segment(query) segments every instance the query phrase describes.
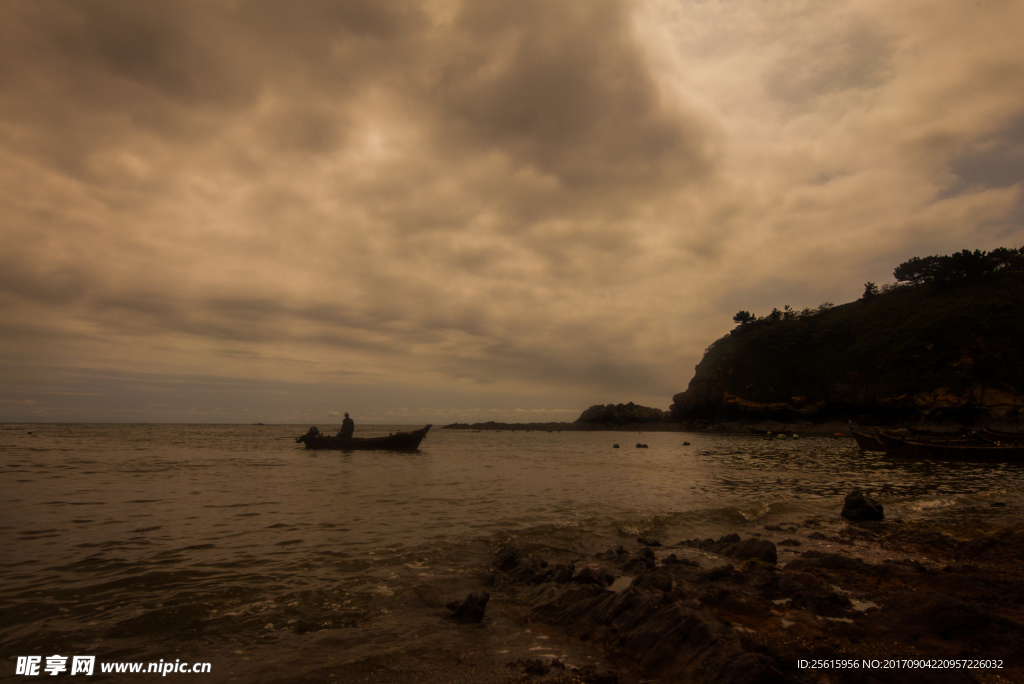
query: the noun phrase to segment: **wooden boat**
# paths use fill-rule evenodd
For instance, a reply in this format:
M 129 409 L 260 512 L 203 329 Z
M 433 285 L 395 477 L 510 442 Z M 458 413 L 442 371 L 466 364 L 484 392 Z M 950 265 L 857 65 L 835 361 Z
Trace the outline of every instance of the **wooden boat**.
M 1013 462 L 1024 463 L 1024 445 L 1002 445 L 986 439 L 968 437 L 957 439 L 925 441 L 878 431 L 877 436 L 884 447 L 887 455 L 895 457 L 984 461 Z
M 879 438 L 875 434 L 859 431 L 855 429 L 851 429 L 851 433 L 861 451 L 864 452 L 886 452 L 885 446 Z
M 993 442 L 997 442 L 1001 445 L 1024 445 L 1024 434 L 1005 432 L 988 429 L 984 429 L 979 431 L 982 437 Z
M 296 443 L 305 443 L 305 449 L 322 450 L 371 450 L 416 451 L 432 425 L 428 424 L 424 427 L 415 431 L 394 433 L 385 437 L 355 438 L 357 437 L 343 438 L 321 434 L 317 428 L 311 428 L 310 431 L 296 439 Z

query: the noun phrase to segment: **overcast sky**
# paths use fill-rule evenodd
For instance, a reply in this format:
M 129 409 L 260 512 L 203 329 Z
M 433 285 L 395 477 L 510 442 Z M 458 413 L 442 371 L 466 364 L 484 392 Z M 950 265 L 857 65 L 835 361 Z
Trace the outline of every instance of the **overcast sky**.
M 1024 2 L 1007 1 L 822 0 L 432 0 L 418 2 L 234 0 L 6 0 L 0 33 L 0 420 L 332 423 L 347 409 L 360 423 L 573 420 L 590 404 L 633 402 L 665 409 L 689 381 L 705 347 L 731 329 L 735 311 L 853 301 L 867 282 L 890 283 L 893 266 L 910 257 L 1024 244 L 1024 48 Z

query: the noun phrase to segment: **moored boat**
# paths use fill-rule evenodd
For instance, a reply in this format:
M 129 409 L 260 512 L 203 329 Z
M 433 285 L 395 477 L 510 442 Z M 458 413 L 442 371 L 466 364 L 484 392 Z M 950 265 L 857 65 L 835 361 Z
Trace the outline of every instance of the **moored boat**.
M 864 452 L 886 452 L 885 446 L 875 434 L 859 431 L 855 429 L 851 429 L 851 433 L 861 451 Z
M 296 443 L 305 443 L 305 448 L 315 450 L 371 450 L 416 451 L 432 425 L 428 424 L 424 427 L 414 431 L 394 433 L 388 436 L 361 438 L 354 437 L 344 438 L 322 434 L 316 427 L 312 428 L 305 434 L 296 439 Z
M 980 430 L 980 435 L 984 438 L 994 442 L 998 442 L 1001 445 L 1024 445 L 1024 434 L 999 431 L 988 429 Z
M 895 457 L 984 461 L 1015 462 L 1024 463 L 1024 445 L 1004 445 L 986 438 L 969 436 L 957 439 L 923 441 L 893 434 L 878 430 L 877 437 L 884 447 L 887 455 Z

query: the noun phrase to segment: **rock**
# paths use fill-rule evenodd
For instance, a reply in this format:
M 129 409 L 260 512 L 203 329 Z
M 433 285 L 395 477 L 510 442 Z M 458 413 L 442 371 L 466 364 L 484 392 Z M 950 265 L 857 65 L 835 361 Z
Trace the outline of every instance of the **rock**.
M 575 567 L 573 563 L 567 564 L 558 564 L 544 568 L 542 571 L 535 573 L 530 582 L 537 584 L 548 582 L 553 582 L 561 584 L 574 580 Z
M 642 558 L 632 558 L 623 565 L 623 572 L 627 574 L 637 573 L 652 569 L 657 566 L 656 565 L 655 561 Z
M 648 444 L 638 443 L 636 444 L 636 448 L 648 448 Z
M 519 565 L 521 561 L 521 552 L 517 549 L 513 547 L 504 547 L 498 553 L 496 559 L 493 564 L 493 567 L 502 572 L 508 572 Z
M 604 560 L 616 560 L 624 556 L 628 556 L 628 552 L 621 545 L 614 548 L 598 554 L 595 556 L 599 559 Z
M 489 599 L 489 594 L 485 592 L 481 594 L 469 594 L 461 604 L 457 601 L 452 601 L 447 604 L 447 608 L 453 611 L 452 619 L 461 623 L 477 623 L 481 622 L 484 616 L 484 612 Z
M 783 673 L 778 661 L 766 654 L 753 652 L 744 640 L 712 611 L 688 606 L 659 590 L 632 586 L 618 593 L 584 593 L 585 586 L 548 586 L 532 595 L 530 619 L 557 625 L 563 625 L 570 636 L 596 642 L 604 646 L 612 657 L 634 661 L 643 678 L 663 681 L 772 683 L 777 684 L 793 681 Z
M 738 534 L 729 534 L 707 549 L 717 554 L 741 560 L 755 559 L 766 563 L 777 564 L 777 550 L 775 544 L 771 541 L 750 538 L 742 542 Z
M 540 659 L 529 659 L 523 660 L 521 659 L 507 664 L 508 668 L 522 667 L 525 674 L 540 676 L 546 675 L 554 668 L 565 670 L 565 665 L 560 660 L 554 659 L 549 661 L 545 661 Z
M 584 684 L 618 684 L 618 677 L 616 673 L 606 670 L 598 670 L 594 665 L 588 665 L 581 668 L 573 668 L 573 674 Z
M 608 586 L 614 582 L 615 578 L 609 571 L 602 569 L 595 569 L 591 567 L 584 567 L 575 574 L 571 579 L 572 582 L 582 584 L 593 584 L 604 587 Z
M 730 565 L 723 565 L 700 573 L 697 577 L 698 583 L 708 583 L 717 582 L 731 577 L 734 573 L 734 568 Z
M 880 521 L 884 519 L 883 506 L 868 497 L 858 489 L 856 489 L 846 496 L 843 508 L 841 512 L 841 516 L 849 520 L 856 521 Z
M 548 566 L 548 563 L 544 560 L 530 557 L 532 558 L 522 559 L 518 565 L 509 572 L 510 577 L 517 582 L 534 583 L 534 578 L 538 575 L 542 574 Z
M 623 566 L 623 571 L 628 574 L 653 569 L 656 565 L 656 557 L 649 547 L 644 547 L 634 557 L 627 559 Z
M 636 540 L 640 543 L 646 546 L 653 547 L 660 547 L 661 545 L 660 541 L 653 539 L 641 537 Z
M 674 554 L 670 554 L 662 560 L 662 564 L 667 566 L 670 565 L 681 565 L 700 568 L 700 566 L 698 562 L 686 558 L 680 559 Z
M 645 589 L 655 589 L 666 593 L 672 591 L 672 578 L 669 576 L 660 572 L 647 572 L 634 578 L 630 586 Z
M 594 405 L 584 411 L 576 421 L 576 423 L 583 423 L 621 425 L 639 423 L 668 422 L 671 418 L 670 412 L 637 405 L 631 402 L 627 404 L 609 405 Z

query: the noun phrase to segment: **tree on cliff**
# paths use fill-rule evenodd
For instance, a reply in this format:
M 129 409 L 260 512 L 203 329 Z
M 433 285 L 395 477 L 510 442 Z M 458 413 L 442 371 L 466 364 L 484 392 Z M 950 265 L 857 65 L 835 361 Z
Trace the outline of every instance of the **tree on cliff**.
M 733 316 L 733 321 L 741 327 L 756 320 L 756 317 L 748 311 L 742 310 Z
M 1008 248 L 998 248 L 990 252 L 979 250 L 970 251 L 965 249 L 950 255 L 936 255 L 925 257 L 914 257 L 898 265 L 894 271 L 896 281 L 919 285 L 926 283 L 947 283 L 960 280 L 973 279 L 989 273 L 1010 270 L 1024 270 L 1024 247 L 1018 249 Z

